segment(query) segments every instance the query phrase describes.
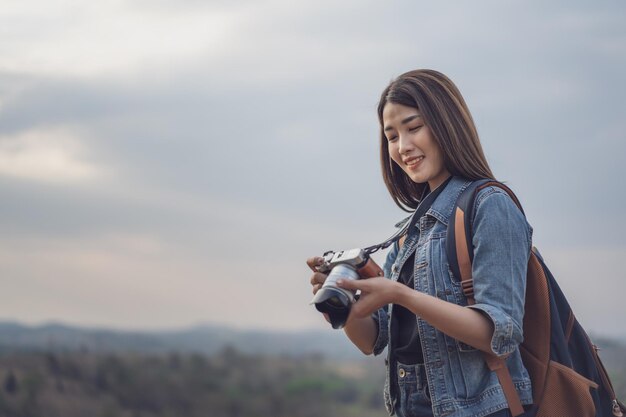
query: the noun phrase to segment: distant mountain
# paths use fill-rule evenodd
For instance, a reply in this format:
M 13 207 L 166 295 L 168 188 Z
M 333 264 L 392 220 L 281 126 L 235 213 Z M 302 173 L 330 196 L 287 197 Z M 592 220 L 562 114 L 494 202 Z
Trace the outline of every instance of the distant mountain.
M 150 353 L 168 353 L 172 352 L 213 354 L 230 345 L 242 352 L 250 354 L 266 354 L 294 356 L 316 354 L 334 358 L 357 358 L 363 356 L 347 339 L 342 331 L 327 331 L 285 332 L 258 330 L 238 330 L 222 326 L 204 325 L 179 330 L 159 331 L 122 331 L 110 329 L 83 328 L 59 324 L 49 324 L 38 326 L 28 326 L 13 322 L 0 322 L 0 352 L 33 351 L 62 352 L 75 351 L 101 353 L 118 353 L 127 352 Z
M 37 326 L 28 326 L 13 322 L 0 322 L 0 353 L 29 351 L 36 352 L 44 352 L 141 353 L 200 353 L 210 355 L 220 351 L 226 347 L 232 347 L 245 354 L 300 356 L 315 354 L 334 359 L 357 359 L 363 357 L 362 353 L 346 338 L 343 332 L 330 329 L 321 331 L 303 331 L 297 332 L 258 330 L 242 330 L 216 325 L 202 325 L 179 330 L 157 331 L 123 331 L 111 329 L 86 328 L 54 323 Z M 601 357 L 617 368 L 626 370 L 626 345 L 622 340 L 597 337 L 591 337 L 601 349 Z

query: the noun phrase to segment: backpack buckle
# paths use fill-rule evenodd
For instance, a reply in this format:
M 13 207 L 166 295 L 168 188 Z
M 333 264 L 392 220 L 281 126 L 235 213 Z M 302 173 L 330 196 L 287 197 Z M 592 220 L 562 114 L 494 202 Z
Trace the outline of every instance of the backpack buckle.
M 470 280 L 463 280 L 461 283 L 463 294 L 468 298 L 473 298 L 474 294 L 473 283 L 473 279 L 468 279 Z
M 612 403 L 612 412 L 614 416 L 618 417 L 622 417 L 623 415 L 622 410 L 617 400 L 615 398 Z

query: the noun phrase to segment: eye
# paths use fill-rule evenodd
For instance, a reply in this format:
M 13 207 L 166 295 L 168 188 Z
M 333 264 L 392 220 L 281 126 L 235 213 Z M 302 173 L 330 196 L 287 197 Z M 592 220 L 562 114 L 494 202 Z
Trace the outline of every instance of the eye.
M 397 136 L 393 136 L 388 138 L 387 137 L 388 142 L 392 142 L 396 140 L 397 138 Z
M 409 129 L 410 130 L 408 131 L 413 133 L 418 131 L 423 125 L 418 125 Z

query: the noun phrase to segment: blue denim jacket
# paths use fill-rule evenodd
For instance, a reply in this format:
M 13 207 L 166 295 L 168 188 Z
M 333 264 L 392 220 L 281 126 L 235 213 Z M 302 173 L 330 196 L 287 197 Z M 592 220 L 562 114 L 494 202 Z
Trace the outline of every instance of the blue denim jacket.
M 494 332 L 491 344 L 492 351 L 498 355 L 509 355 L 506 361 L 523 405 L 533 403 L 530 378 L 522 362 L 518 346 L 523 340 L 522 330 L 527 266 L 531 248 L 532 229 L 521 212 L 507 194 L 499 188 L 488 187 L 480 191 L 475 201 L 473 225 L 473 243 L 474 257 L 472 269 L 476 304 L 470 307 L 483 312 L 494 324 Z M 482 352 L 448 336 L 417 316 L 417 325 L 423 351 L 427 377 L 435 417 L 479 417 L 488 415 L 508 406 L 497 377 L 487 367 Z M 414 283 L 416 290 L 462 306 L 468 305 L 458 277 L 453 276 L 448 265 L 445 247 L 447 225 L 457 198 L 471 182 L 455 176 L 449 183 L 426 213 L 409 232 L 402 248 L 395 244 L 388 254 L 384 267 L 385 276 L 396 281 L 403 264 L 415 248 Z M 378 334 L 373 353 L 379 355 L 389 343 L 389 318 L 393 312 L 393 304 L 373 314 L 378 326 Z M 390 397 L 390 381 L 389 370 L 396 364 L 389 364 L 389 348 L 387 358 L 388 371 L 385 387 L 385 404 L 392 415 L 396 399 Z

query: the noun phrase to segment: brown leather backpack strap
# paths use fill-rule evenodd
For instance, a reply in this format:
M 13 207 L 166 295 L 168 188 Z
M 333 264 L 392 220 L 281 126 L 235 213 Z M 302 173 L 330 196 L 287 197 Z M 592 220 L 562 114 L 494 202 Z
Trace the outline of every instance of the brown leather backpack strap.
M 502 388 L 511 413 L 514 417 L 522 415 L 524 413 L 524 409 L 511 377 L 509 370 L 507 366 L 505 357 L 500 357 L 484 352 L 485 359 L 490 370 L 495 372 Z
M 492 186 L 499 188 L 505 191 L 513 201 L 523 214 L 524 212 L 523 208 L 519 200 L 512 190 L 509 187 L 502 183 L 497 181 L 490 181 L 478 187 L 476 191 L 477 192 L 487 187 Z
M 469 305 L 475 305 L 471 264 L 465 229 L 465 213 L 457 206 L 455 214 L 455 241 L 457 258 L 461 275 L 461 284 Z M 495 371 L 508 403 L 511 413 L 514 417 L 522 415 L 524 411 L 521 401 L 513 383 L 511 376 L 504 357 L 500 357 L 483 351 L 485 360 L 490 370 Z
M 461 275 L 461 281 L 464 283 L 472 283 L 472 268 L 469 253 L 469 249 L 467 245 L 465 226 L 465 214 L 461 208 L 457 207 L 455 214 L 455 222 L 454 226 L 456 251 L 459 268 Z M 472 284 L 465 284 L 466 286 L 470 286 Z

